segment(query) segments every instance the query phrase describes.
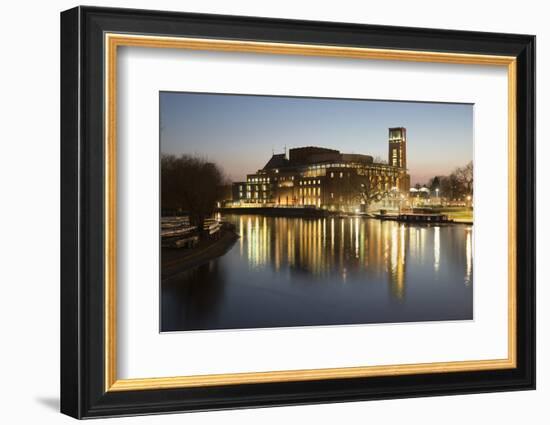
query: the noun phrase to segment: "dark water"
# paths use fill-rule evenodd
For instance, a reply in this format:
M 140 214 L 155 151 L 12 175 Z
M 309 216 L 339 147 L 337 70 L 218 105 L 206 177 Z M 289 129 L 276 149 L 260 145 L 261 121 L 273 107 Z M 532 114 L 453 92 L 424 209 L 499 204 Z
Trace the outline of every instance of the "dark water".
M 472 227 L 464 225 L 423 226 L 359 218 L 332 218 L 310 219 L 251 216 L 225 216 L 224 220 L 234 223 L 241 237 L 224 256 L 189 271 L 177 282 L 161 285 L 162 331 L 250 328 L 372 323 L 472 319 L 473 309 L 472 274 Z

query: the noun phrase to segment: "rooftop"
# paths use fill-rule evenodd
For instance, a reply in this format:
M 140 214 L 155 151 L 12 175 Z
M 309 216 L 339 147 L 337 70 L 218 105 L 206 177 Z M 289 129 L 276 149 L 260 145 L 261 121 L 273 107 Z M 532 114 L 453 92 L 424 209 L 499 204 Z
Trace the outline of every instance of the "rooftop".
M 270 159 L 263 168 L 264 170 L 273 169 L 277 169 L 323 163 L 336 162 L 355 162 L 369 164 L 373 164 L 373 157 L 369 155 L 359 154 L 350 154 L 342 153 L 338 150 L 312 146 L 294 148 L 289 150 L 289 158 L 287 159 L 286 154 L 273 154 Z
M 273 154 L 271 158 L 266 164 L 263 169 L 283 168 L 289 165 L 289 161 L 286 157 L 286 154 Z

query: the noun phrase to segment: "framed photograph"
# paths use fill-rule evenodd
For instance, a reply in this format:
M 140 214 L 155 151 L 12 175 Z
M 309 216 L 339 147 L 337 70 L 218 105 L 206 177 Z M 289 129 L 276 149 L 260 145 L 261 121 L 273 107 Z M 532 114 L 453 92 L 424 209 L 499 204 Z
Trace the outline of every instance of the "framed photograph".
M 79 7 L 61 13 L 61 190 L 62 194 L 61 365 L 61 412 L 79 418 L 534 389 L 535 385 L 535 36 L 119 9 Z

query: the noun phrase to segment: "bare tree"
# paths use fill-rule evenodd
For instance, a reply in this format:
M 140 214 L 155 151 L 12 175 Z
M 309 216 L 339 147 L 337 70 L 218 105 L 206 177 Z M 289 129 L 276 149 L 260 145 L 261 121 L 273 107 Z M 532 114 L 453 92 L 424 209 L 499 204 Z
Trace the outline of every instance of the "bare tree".
M 453 173 L 448 176 L 441 177 L 440 182 L 441 187 L 440 192 L 441 196 L 451 200 L 458 199 L 461 195 L 462 189 L 461 191 L 461 186 L 455 174 Z
M 454 173 L 459 183 L 462 187 L 462 190 L 465 194 L 470 195 L 473 193 L 473 161 L 471 161 L 463 167 L 458 167 L 460 168 L 455 169 Z
M 178 156 L 170 155 L 163 155 L 161 159 L 161 201 L 163 209 L 172 209 L 183 210 L 189 214 L 190 224 L 197 226 L 199 230 L 203 229 L 205 219 L 213 214 L 217 201 L 219 201 L 223 186 L 226 182 L 222 171 L 217 165 L 202 158 L 185 155 Z
M 364 204 L 366 209 L 373 203 L 378 202 L 387 197 L 389 193 L 382 190 L 375 177 L 354 174 L 351 179 L 352 191 L 356 193 L 357 199 L 361 204 Z
M 441 196 L 451 200 L 457 200 L 463 197 L 473 194 L 473 162 L 471 161 L 463 167 L 457 167 L 449 176 L 440 176 L 432 178 L 428 184 L 428 186 L 433 193 L 438 187 L 440 195 Z

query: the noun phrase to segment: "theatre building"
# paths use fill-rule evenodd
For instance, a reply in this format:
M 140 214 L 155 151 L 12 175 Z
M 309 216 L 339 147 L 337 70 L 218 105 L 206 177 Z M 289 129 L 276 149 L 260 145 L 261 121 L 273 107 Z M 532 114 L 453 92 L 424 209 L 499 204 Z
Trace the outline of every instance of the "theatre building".
M 318 147 L 302 147 L 290 149 L 287 157 L 286 153 L 273 155 L 263 168 L 252 174 L 248 174 L 245 182 L 234 182 L 232 188 L 233 205 L 238 206 L 304 206 L 343 211 L 355 211 L 374 201 L 390 201 L 408 195 L 410 184 L 410 178 L 407 172 L 406 157 L 406 128 L 389 128 L 389 152 L 388 163 L 376 163 L 371 155 L 342 153 L 337 150 Z

